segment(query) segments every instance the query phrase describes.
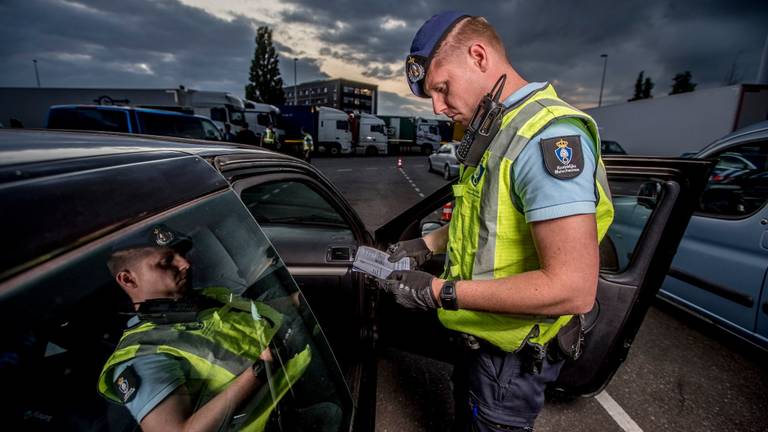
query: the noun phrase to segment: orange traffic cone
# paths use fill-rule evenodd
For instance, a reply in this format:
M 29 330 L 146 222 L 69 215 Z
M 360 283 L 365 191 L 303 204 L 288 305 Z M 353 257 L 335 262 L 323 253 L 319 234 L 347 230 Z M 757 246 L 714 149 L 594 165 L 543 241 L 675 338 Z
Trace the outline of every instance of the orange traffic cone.
M 397 162 L 397 168 L 402 168 L 403 164 L 402 162 L 402 158 L 398 157 Z
M 447 202 L 442 208 L 441 220 L 447 222 L 451 220 L 452 215 L 453 203 L 451 202 Z

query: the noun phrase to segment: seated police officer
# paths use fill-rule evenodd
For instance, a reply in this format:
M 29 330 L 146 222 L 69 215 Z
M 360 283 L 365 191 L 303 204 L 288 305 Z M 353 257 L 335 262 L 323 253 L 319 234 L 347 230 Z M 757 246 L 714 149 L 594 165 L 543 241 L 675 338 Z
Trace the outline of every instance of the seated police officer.
M 274 421 L 269 417 L 278 402 L 301 378 L 311 361 L 312 353 L 306 340 L 294 336 L 302 332 L 288 328 L 290 319 L 266 304 L 245 299 L 222 287 L 206 288 L 199 291 L 190 289 L 191 267 L 184 254 L 192 247 L 192 240 L 161 225 L 126 239 L 115 246 L 108 262 L 109 270 L 132 301 L 137 313 L 130 321 L 116 349 L 104 366 L 98 384 L 99 392 L 109 400 L 126 406 L 144 431 L 163 430 L 218 430 L 222 429 L 263 430 Z M 326 403 L 313 411 L 325 413 L 333 424 L 336 405 Z

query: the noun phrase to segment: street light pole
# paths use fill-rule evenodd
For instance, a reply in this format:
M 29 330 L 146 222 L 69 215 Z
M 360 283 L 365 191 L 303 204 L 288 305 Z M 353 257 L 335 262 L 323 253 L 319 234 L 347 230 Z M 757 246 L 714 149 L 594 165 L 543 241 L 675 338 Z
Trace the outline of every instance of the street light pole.
M 298 94 L 297 79 L 297 63 L 298 59 L 294 57 L 294 105 L 298 105 L 297 98 Z
M 38 88 L 41 87 L 40 82 L 37 64 L 37 60 L 35 59 L 33 59 L 33 61 L 35 73 L 37 85 Z
M 600 91 L 598 107 L 600 107 L 602 103 L 603 91 L 605 80 L 607 64 L 607 54 L 601 54 L 600 57 L 604 58 L 604 62 L 602 76 Z

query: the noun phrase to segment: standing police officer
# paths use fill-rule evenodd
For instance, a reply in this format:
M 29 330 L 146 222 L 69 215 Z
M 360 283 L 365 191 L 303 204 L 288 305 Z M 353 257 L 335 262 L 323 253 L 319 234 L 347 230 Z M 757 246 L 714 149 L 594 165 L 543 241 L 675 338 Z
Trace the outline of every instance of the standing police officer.
M 275 148 L 274 144 L 275 138 L 275 133 L 271 122 L 266 128 L 262 137 L 261 146 L 273 149 Z
M 313 139 L 310 133 L 306 132 L 306 131 L 302 126 L 301 131 L 303 136 L 302 153 L 303 158 L 307 163 L 311 162 L 311 154 L 314 149 Z
M 458 152 L 462 167 L 459 182 L 453 187 L 456 203 L 450 224 L 422 238 L 400 242 L 389 247 L 392 262 L 408 255 L 419 265 L 436 253 L 446 253 L 446 268 L 439 278 L 420 271 L 397 271 L 381 284 L 403 307 L 426 310 L 435 309 L 443 326 L 459 333 L 467 348 L 453 371 L 457 429 L 488 430 L 531 430 L 543 403 L 545 385 L 557 378 L 565 355 L 577 355 L 578 345 L 572 353 L 555 352 L 557 334 L 564 326 L 578 326 L 579 320 L 572 316 L 590 311 L 595 299 L 599 267 L 598 245 L 614 216 L 600 151 L 598 129 L 593 119 L 560 99 L 549 82 L 526 82 L 510 64 L 499 36 L 485 19 L 448 11 L 429 18 L 414 37 L 405 68 L 409 86 L 417 97 L 431 98 L 435 114 L 444 114 L 468 128 Z

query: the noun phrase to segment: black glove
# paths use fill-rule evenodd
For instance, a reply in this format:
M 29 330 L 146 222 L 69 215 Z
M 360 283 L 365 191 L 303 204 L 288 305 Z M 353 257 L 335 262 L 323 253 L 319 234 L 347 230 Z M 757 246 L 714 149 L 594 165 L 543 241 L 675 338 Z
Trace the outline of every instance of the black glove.
M 423 238 L 414 239 L 398 242 L 389 246 L 386 252 L 390 254 L 389 261 L 392 262 L 396 262 L 405 257 L 409 257 L 413 259 L 416 266 L 420 266 L 430 259 L 432 256 L 432 252 L 427 246 Z
M 419 271 L 393 271 L 386 280 L 378 280 L 379 287 L 383 290 L 393 295 L 396 302 L 405 308 L 425 310 L 436 309 L 437 305 L 432 294 L 431 283 L 434 278 L 431 274 Z

